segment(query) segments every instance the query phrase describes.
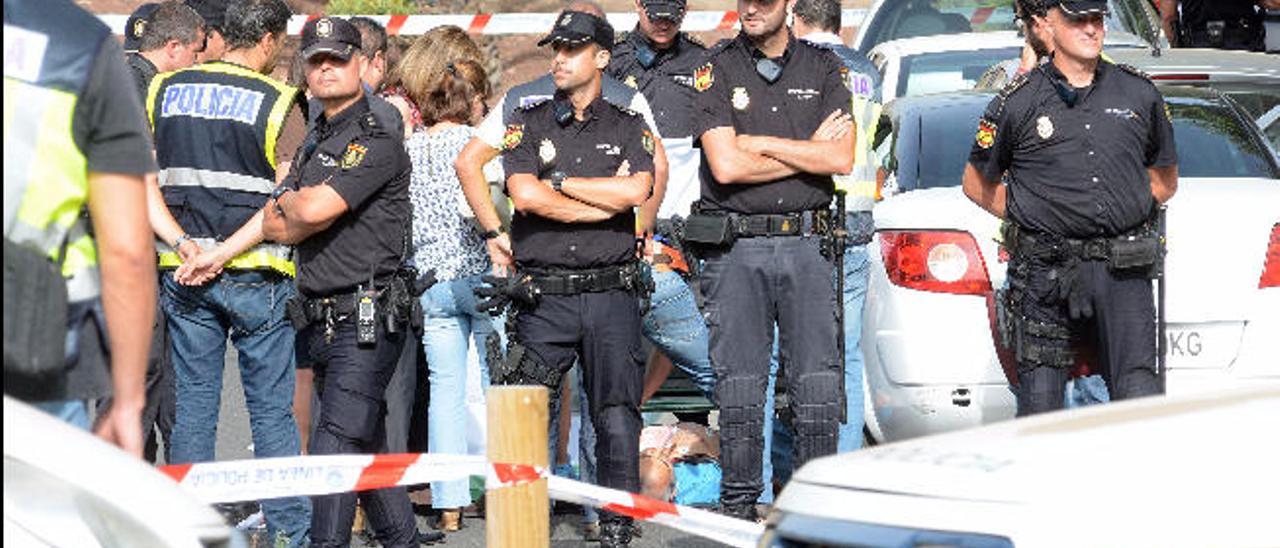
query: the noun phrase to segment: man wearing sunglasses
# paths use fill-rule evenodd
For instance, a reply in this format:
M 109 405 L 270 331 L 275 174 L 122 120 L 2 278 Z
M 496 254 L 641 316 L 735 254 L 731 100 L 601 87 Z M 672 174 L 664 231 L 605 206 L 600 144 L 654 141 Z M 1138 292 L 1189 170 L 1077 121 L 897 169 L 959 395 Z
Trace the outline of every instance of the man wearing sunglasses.
M 1162 391 L 1156 368 L 1155 309 L 1150 278 L 1160 265 L 1161 246 L 1152 215 L 1176 190 L 1177 163 L 1172 124 L 1160 93 L 1145 75 L 1134 68 L 1102 61 L 1105 0 L 1055 0 L 1046 2 L 1044 16 L 1035 18 L 1052 51 L 1051 58 L 1010 83 L 989 105 L 980 122 L 962 185 L 967 195 L 982 208 L 1007 221 L 1003 244 L 1010 250 L 1009 287 L 1004 303 L 1010 313 L 1018 371 L 1016 391 L 1019 417 L 1063 408 L 1064 390 L 1081 341 L 1092 340 L 1098 348 L 1099 366 L 1113 400 L 1157 394 Z

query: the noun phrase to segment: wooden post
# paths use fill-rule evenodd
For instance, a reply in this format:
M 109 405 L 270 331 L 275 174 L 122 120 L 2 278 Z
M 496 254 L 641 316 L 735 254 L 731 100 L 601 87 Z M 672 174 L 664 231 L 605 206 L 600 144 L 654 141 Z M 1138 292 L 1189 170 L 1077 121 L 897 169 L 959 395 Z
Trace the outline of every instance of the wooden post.
M 548 469 L 548 393 L 546 388 L 530 386 L 495 386 L 488 390 L 486 402 L 487 410 L 487 449 L 489 462 L 539 466 Z M 495 548 L 549 548 L 549 502 L 546 478 L 535 482 L 486 492 L 486 545 Z

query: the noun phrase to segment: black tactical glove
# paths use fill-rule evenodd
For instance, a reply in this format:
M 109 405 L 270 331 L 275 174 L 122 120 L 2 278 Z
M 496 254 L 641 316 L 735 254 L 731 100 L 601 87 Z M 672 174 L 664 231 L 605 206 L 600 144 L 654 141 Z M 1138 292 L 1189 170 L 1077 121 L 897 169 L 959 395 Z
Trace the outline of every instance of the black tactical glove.
M 513 302 L 531 307 L 537 304 L 538 292 L 529 275 L 516 275 L 505 277 L 499 277 L 491 275 L 484 275 L 481 280 L 485 284 L 475 288 L 474 292 L 480 299 L 476 307 L 476 311 L 490 314 L 494 316 L 499 316 L 504 312 L 508 304 Z
M 1057 299 L 1066 304 L 1071 320 L 1078 320 L 1093 317 L 1093 310 L 1087 277 L 1081 272 L 1078 261 L 1073 260 L 1061 267 L 1055 268 L 1049 273 L 1050 279 L 1056 283 L 1055 290 Z
M 435 269 L 430 269 L 424 274 L 417 277 L 412 288 L 414 296 L 420 296 L 433 286 L 438 282 Z

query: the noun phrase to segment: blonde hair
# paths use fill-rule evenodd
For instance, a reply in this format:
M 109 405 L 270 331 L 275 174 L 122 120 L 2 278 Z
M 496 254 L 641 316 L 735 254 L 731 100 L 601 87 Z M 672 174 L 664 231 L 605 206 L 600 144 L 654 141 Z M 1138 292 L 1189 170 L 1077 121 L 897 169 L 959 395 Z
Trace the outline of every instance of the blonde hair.
M 484 54 L 480 48 L 462 28 L 450 25 L 433 28 L 415 40 L 404 54 L 396 68 L 397 79 L 411 99 L 421 108 L 428 102 L 433 91 L 441 88 L 448 73 L 447 68 L 451 63 L 457 64 L 468 60 L 482 67 L 485 63 Z

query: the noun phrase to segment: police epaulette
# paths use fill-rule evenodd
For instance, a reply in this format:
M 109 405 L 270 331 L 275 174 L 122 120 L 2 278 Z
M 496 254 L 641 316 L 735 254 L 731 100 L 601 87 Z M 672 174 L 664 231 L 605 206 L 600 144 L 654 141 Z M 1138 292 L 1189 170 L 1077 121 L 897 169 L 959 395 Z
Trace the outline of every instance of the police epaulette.
M 527 111 L 549 102 L 555 97 L 551 96 L 544 96 L 542 97 L 537 97 L 523 104 L 517 106 L 515 110 Z
M 1132 65 L 1121 63 L 1115 63 L 1116 67 L 1124 71 L 1147 80 L 1151 80 L 1151 76 L 1144 71 Z
M 378 131 L 385 131 L 378 122 L 372 111 L 364 114 L 361 120 L 361 126 L 367 130 Z
M 709 56 L 718 54 L 739 41 L 734 38 L 724 38 L 712 46 L 709 47 L 707 52 Z
M 686 41 L 705 49 L 707 48 L 706 44 L 699 39 L 688 33 L 681 30 L 680 35 Z
M 1023 73 L 1017 75 L 1008 83 L 1002 88 L 998 95 L 1002 99 L 1006 99 L 1023 86 L 1029 81 L 1028 73 Z

